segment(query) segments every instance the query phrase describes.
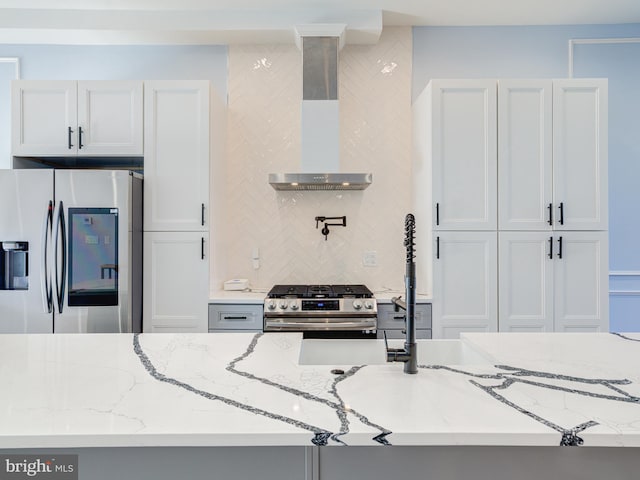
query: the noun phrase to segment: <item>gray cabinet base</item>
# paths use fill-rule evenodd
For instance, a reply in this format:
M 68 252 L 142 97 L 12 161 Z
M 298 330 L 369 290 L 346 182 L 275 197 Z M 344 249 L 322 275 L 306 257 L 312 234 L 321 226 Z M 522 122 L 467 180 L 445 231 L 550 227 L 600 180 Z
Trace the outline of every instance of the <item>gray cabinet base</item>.
M 111 480 L 115 478 L 126 480 L 157 480 L 182 478 L 218 480 L 284 480 L 371 480 L 401 477 L 416 480 L 464 479 L 483 480 L 536 480 L 552 478 L 574 478 L 582 480 L 626 480 L 636 479 L 640 468 L 640 452 L 638 448 L 574 447 L 479 447 L 449 446 L 417 447 L 334 447 L 141 447 L 119 448 L 25 449 L 0 449 L 0 455 L 31 454 L 49 455 L 78 454 L 79 480 Z

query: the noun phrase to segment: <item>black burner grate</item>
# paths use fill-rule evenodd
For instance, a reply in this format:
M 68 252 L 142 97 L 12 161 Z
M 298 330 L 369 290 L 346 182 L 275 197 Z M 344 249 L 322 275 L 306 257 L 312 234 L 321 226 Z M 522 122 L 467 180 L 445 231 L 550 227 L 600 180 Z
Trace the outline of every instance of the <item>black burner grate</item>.
M 373 294 L 366 286 L 362 285 L 275 285 L 266 296 L 269 298 L 283 298 L 287 297 L 298 298 L 341 298 L 345 297 L 366 298 L 372 298 Z

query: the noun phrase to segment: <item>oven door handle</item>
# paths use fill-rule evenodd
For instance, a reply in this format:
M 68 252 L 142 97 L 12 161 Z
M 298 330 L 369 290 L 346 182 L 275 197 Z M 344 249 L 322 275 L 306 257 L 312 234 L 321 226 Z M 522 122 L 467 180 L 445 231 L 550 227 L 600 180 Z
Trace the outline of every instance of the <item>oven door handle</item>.
M 296 321 L 296 319 L 332 319 L 332 321 L 342 321 L 354 319 L 377 319 L 377 312 L 375 311 L 370 313 L 360 312 L 340 312 L 339 316 L 334 316 L 328 315 L 326 311 L 317 310 L 319 311 L 306 311 L 301 314 L 293 315 L 284 315 L 278 312 L 265 312 L 263 317 L 271 319 L 288 319 L 292 321 Z
M 369 319 L 366 321 L 348 321 L 326 322 L 315 322 L 275 321 L 265 320 L 265 330 L 275 329 L 280 330 L 304 330 L 308 331 L 313 330 L 369 330 L 377 328 L 377 323 L 375 319 Z

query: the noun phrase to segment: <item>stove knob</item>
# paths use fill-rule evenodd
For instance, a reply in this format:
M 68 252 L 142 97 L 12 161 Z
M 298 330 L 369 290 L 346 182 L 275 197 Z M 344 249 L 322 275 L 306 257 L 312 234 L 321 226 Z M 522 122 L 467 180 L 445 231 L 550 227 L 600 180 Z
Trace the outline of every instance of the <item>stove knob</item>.
M 365 300 L 364 305 L 365 309 L 371 310 L 372 308 L 373 310 L 373 302 L 370 300 Z
M 274 300 L 269 300 L 267 304 L 268 309 L 270 310 L 274 310 L 276 308 L 277 304 L 278 303 Z
M 279 304 L 280 308 L 284 310 L 285 309 L 288 307 L 288 304 L 286 300 L 281 300 Z
M 357 299 L 353 301 L 353 305 L 354 309 L 359 310 L 362 308 L 362 301 L 358 299 Z
M 292 301 L 290 307 L 291 310 L 298 310 L 299 306 L 297 302 L 296 301 Z

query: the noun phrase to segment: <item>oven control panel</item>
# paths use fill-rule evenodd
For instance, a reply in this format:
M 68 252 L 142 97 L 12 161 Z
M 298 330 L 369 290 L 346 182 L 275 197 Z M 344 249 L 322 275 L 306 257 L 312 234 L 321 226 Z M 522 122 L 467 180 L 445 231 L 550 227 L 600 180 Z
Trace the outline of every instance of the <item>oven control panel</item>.
M 295 314 L 300 315 L 311 314 L 315 312 L 363 314 L 368 316 L 377 314 L 377 305 L 375 299 L 349 298 L 329 299 L 331 298 L 315 299 L 281 298 L 265 300 L 265 314 Z

